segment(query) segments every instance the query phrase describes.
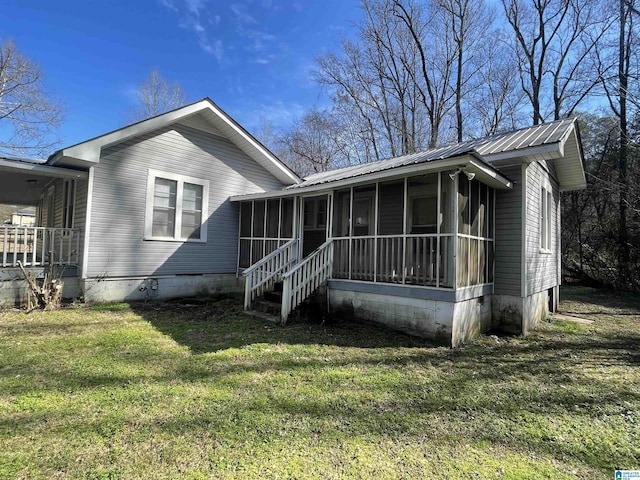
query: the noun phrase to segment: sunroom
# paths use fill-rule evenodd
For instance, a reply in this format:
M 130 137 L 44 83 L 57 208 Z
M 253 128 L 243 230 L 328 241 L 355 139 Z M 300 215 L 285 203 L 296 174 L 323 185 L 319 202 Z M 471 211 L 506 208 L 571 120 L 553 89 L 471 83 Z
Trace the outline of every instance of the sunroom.
M 492 293 L 495 224 L 494 207 L 496 189 L 511 189 L 511 182 L 491 166 L 472 153 L 449 158 L 443 157 L 409 159 L 408 164 L 390 165 L 380 162 L 309 176 L 303 183 L 279 191 L 232 198 L 240 203 L 239 269 L 247 278 L 245 307 L 250 309 L 253 301 L 277 282 L 283 281 L 282 321 L 321 284 L 328 285 L 328 304 L 331 311 L 364 318 L 430 337 L 445 336 L 450 344 L 456 304 L 485 298 Z M 489 322 L 491 313 L 489 305 L 486 316 Z

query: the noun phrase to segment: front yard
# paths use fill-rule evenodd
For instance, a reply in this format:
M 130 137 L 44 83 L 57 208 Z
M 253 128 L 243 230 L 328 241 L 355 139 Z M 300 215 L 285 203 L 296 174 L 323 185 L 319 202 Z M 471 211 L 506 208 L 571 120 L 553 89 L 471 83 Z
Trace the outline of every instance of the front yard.
M 546 323 L 528 338 L 486 336 L 456 351 L 435 346 L 419 339 L 368 326 L 292 324 L 284 328 L 244 317 L 239 299 L 229 298 L 210 303 L 117 305 L 67 308 L 52 313 L 0 311 L 0 478 L 325 478 L 505 478 L 514 479 L 613 478 L 615 467 L 640 470 L 640 298 L 616 295 L 584 288 L 565 289 L 562 310 L 595 320 L 591 326 L 567 322 Z

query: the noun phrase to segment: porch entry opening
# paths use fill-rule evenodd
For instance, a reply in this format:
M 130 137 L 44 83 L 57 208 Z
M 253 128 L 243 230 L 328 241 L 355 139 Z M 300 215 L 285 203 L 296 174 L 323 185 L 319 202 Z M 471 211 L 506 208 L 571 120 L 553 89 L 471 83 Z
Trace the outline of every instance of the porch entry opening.
M 312 197 L 303 199 L 303 257 L 306 257 L 327 240 L 328 203 L 328 195 Z

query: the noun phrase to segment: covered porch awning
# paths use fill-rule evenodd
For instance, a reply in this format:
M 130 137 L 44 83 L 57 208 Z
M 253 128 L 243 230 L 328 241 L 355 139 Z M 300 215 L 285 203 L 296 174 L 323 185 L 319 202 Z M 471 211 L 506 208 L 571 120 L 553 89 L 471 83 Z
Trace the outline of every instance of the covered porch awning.
M 54 178 L 73 179 L 88 179 L 88 172 L 84 170 L 77 170 L 46 165 L 41 161 L 11 157 L 0 157 L 0 204 L 36 205 L 44 188 Z
M 460 148 L 446 147 L 425 152 L 368 164 L 358 165 L 316 174 L 309 176 L 301 183 L 278 190 L 230 197 L 230 201 L 235 202 L 300 196 L 327 193 L 333 190 L 369 184 L 373 182 L 387 181 L 417 174 L 423 174 L 447 170 L 451 170 L 451 174 L 463 170 L 485 185 L 500 190 L 508 190 L 512 188 L 512 182 L 497 169 L 483 159 L 471 149 L 461 150 Z M 454 154 L 453 158 L 448 156 Z

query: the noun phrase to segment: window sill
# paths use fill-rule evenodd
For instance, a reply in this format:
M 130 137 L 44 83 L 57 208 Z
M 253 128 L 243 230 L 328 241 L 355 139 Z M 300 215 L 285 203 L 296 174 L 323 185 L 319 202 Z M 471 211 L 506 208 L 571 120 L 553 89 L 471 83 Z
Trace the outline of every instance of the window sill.
M 549 255 L 553 254 L 553 252 L 554 251 L 542 248 L 539 251 L 540 254 Z
M 195 243 L 206 244 L 208 241 L 201 239 L 177 239 L 165 237 L 143 237 L 143 241 L 169 242 L 180 243 Z

